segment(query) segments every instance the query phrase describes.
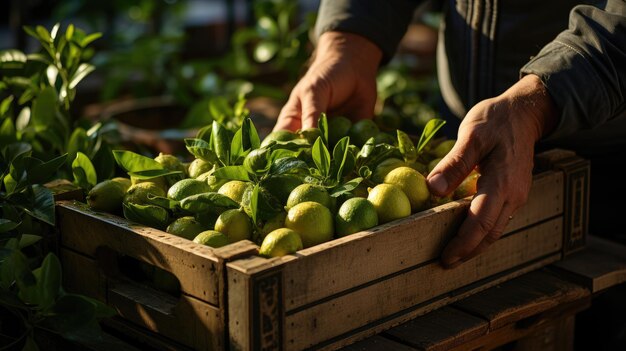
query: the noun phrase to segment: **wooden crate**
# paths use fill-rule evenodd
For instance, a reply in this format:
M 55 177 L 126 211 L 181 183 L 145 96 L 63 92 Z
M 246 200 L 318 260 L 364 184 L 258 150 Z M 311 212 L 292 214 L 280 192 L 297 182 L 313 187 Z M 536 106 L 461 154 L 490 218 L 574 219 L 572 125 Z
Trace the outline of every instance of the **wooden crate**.
M 507 227 L 504 236 L 484 253 L 452 270 L 445 270 L 439 265 L 438 258 L 445 244 L 455 234 L 467 211 L 469 200 L 456 201 L 365 231 L 300 251 L 294 255 L 269 259 L 253 256 L 227 263 L 228 291 L 228 324 L 230 348 L 234 350 L 270 350 L 333 349 L 374 334 L 522 274 L 559 260 L 562 256 L 583 246 L 587 227 L 589 183 L 589 163 L 568 151 L 553 150 L 538 156 L 531 193 L 525 206 L 519 209 Z
M 106 324 L 108 328 L 115 329 L 156 349 L 173 349 L 220 350 L 226 348 L 227 341 L 226 318 L 227 309 L 225 265 L 228 261 L 255 253 L 258 247 L 248 241 L 236 243 L 220 249 L 210 248 L 155 229 L 132 223 L 121 217 L 90 211 L 85 204 L 74 201 L 58 201 L 57 206 L 57 225 L 60 232 L 60 245 L 59 254 L 62 262 L 64 286 L 71 291 L 91 296 L 116 308 L 120 315 Z M 127 279 L 122 273 L 129 258 L 162 269 L 175 275 L 180 283 L 180 296 L 174 296 Z

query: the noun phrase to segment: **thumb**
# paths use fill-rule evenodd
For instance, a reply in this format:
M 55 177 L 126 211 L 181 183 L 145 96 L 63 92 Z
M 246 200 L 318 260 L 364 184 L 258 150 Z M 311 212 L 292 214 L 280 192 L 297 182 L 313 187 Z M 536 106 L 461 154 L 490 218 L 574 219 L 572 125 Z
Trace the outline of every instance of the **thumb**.
M 479 162 L 479 156 L 475 149 L 466 142 L 462 142 L 458 139 L 454 146 L 450 151 L 437 165 L 429 174 L 427 178 L 427 183 L 429 188 L 432 193 L 438 196 L 444 196 L 455 190 L 461 182 L 466 178 Z

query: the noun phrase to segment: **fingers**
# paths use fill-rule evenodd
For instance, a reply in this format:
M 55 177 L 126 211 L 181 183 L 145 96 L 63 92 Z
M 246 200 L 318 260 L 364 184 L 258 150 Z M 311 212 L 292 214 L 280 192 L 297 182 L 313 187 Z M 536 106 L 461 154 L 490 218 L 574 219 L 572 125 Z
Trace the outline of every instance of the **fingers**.
M 455 189 L 469 174 L 479 162 L 480 153 L 476 151 L 474 145 L 459 139 L 450 151 L 437 165 L 427 177 L 427 183 L 429 188 L 432 193 L 438 196 L 445 196 Z
M 459 230 L 458 234 L 447 245 L 442 255 L 442 265 L 446 268 L 453 268 L 484 251 L 494 242 L 499 239 L 504 231 L 515 208 L 501 197 L 481 193 L 474 198 L 470 206 L 467 217 Z
M 301 107 L 299 98 L 294 94 L 292 94 L 287 102 L 280 112 L 277 122 L 272 131 L 282 130 L 286 130 L 295 131 L 301 129 L 302 125 L 301 116 Z
M 302 106 L 302 114 L 301 118 L 302 122 L 302 129 L 316 127 L 321 113 L 326 112 L 328 107 L 329 100 L 328 93 L 330 91 L 329 87 L 322 87 L 318 84 L 308 88 L 302 96 L 301 102 Z

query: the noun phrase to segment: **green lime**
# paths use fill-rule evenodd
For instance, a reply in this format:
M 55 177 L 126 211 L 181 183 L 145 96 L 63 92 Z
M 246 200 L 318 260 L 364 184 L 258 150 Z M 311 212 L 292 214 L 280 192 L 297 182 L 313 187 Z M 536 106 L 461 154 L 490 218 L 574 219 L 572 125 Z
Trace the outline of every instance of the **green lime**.
M 325 187 L 317 185 L 306 183 L 297 186 L 291 192 L 287 200 L 286 208 L 289 209 L 295 206 L 300 203 L 311 201 L 319 203 L 327 208 L 332 211 L 334 211 L 334 203 L 333 199 L 330 195 Z
M 111 180 L 117 183 L 121 186 L 125 193 L 128 190 L 132 184 L 130 178 L 120 177 L 115 177 L 111 179 Z
M 371 228 L 378 225 L 378 218 L 376 210 L 373 205 L 367 199 L 356 197 L 347 200 L 343 203 L 335 217 L 335 229 L 338 236 L 343 236 L 347 235 Z
M 215 248 L 223 247 L 229 244 L 229 240 L 227 236 L 219 231 L 212 230 L 208 230 L 200 233 L 192 240 L 197 243 Z
M 192 240 L 201 232 L 207 229 L 206 227 L 199 222 L 192 216 L 185 216 L 179 218 L 175 220 L 167 227 L 166 232 L 191 240 Z
M 169 187 L 175 183 L 180 180 L 184 179 L 186 171 L 184 166 L 180 160 L 176 156 L 167 154 L 159 153 L 159 155 L 154 159 L 159 163 L 166 169 L 172 171 L 180 171 L 180 174 L 174 174 L 165 176 L 167 182 L 168 182 Z
M 197 158 L 191 162 L 188 169 L 188 173 L 190 178 L 196 178 L 202 174 L 207 172 L 211 170 L 213 168 L 213 164 L 202 159 L 198 158 Z
M 219 188 L 218 193 L 227 196 L 236 202 L 241 203 L 244 194 L 248 186 L 249 186 L 253 183 L 234 180 L 225 183 Z
M 167 196 L 171 199 L 179 201 L 189 196 L 203 193 L 211 191 L 210 186 L 205 182 L 195 179 L 190 178 L 188 179 L 184 179 L 179 181 L 170 187 L 168 191 Z
M 328 208 L 316 202 L 307 201 L 297 204 L 288 211 L 285 223 L 286 227 L 293 230 L 299 234 L 305 248 L 309 247 L 331 240 L 334 234 L 333 221 L 332 215 Z
M 372 173 L 370 179 L 374 182 L 378 184 L 383 183 L 385 176 L 390 172 L 395 169 L 399 167 L 406 166 L 406 163 L 402 160 L 395 158 L 388 158 L 378 164 Z
M 374 206 L 378 215 L 379 223 L 383 224 L 391 221 L 409 216 L 411 213 L 411 205 L 407 196 L 398 186 L 389 184 L 380 184 L 370 190 L 368 199 Z
M 264 238 L 259 251 L 259 255 L 266 257 L 279 257 L 294 253 L 303 248 L 303 243 L 298 233 L 292 230 L 285 228 L 280 228 L 271 232 Z
M 260 242 L 265 238 L 266 235 L 275 230 L 284 227 L 287 213 L 285 211 L 281 211 L 273 217 L 266 221 L 257 229 L 258 237 L 254 240 Z
M 224 233 L 229 238 L 229 242 L 233 243 L 242 240 L 251 239 L 252 235 L 252 223 L 250 218 L 244 211 L 237 209 L 232 209 L 224 212 L 219 216 L 215 224 L 215 230 Z
M 95 185 L 89 192 L 86 198 L 88 206 L 92 209 L 98 211 L 113 213 L 119 212 L 122 208 L 122 204 L 126 191 L 123 185 L 118 182 L 111 180 L 105 180 Z
M 429 204 L 430 193 L 425 178 L 421 173 L 410 167 L 399 167 L 388 173 L 384 180 L 385 184 L 393 184 L 398 186 L 405 194 L 408 198 L 411 205 L 411 211 L 415 212 L 423 210 L 427 208 Z
M 433 148 L 430 152 L 431 155 L 436 158 L 442 158 L 446 156 L 453 147 L 456 141 L 457 140 L 445 140 L 440 143 Z
M 143 182 L 132 185 L 124 196 L 123 203 L 131 203 L 139 205 L 147 205 L 151 203 L 150 198 L 149 200 L 148 195 L 152 196 L 165 197 L 166 195 L 164 190 L 159 186 L 154 183 L 150 182 Z

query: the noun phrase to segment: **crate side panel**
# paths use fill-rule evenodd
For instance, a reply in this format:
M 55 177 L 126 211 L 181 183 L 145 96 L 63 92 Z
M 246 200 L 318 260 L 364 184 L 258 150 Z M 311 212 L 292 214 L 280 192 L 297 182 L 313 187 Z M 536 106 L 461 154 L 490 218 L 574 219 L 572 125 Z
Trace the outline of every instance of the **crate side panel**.
M 402 270 L 437 258 L 446 243 L 456 232 L 466 213 L 468 200 L 444 205 L 399 221 L 374 228 L 370 231 L 359 233 L 298 252 L 298 258 L 285 265 L 285 283 L 286 309 L 292 309 Z M 532 189 L 526 205 L 519 209 L 504 233 L 509 233 L 544 220 L 560 215 L 563 210 L 562 172 L 548 171 L 535 176 Z
M 120 217 L 90 211 L 79 204 L 64 202 L 60 202 L 57 208 L 58 225 L 61 235 L 62 245 L 90 257 L 96 258 L 99 248 L 106 247 L 120 254 L 129 256 L 163 269 L 172 273 L 179 279 L 182 291 L 189 295 L 219 306 L 220 276 L 220 265 L 224 264 L 222 260 L 214 254 L 211 248 L 175 236 L 152 228 L 133 224 Z
M 562 246 L 562 218 L 556 218 L 502 239 L 493 244 L 489 250 L 452 270 L 445 270 L 436 262 L 403 273 L 333 298 L 299 309 L 287 312 L 285 333 L 287 345 L 295 350 L 311 346 L 416 305 L 438 297 L 498 273 L 548 256 L 561 250 Z

